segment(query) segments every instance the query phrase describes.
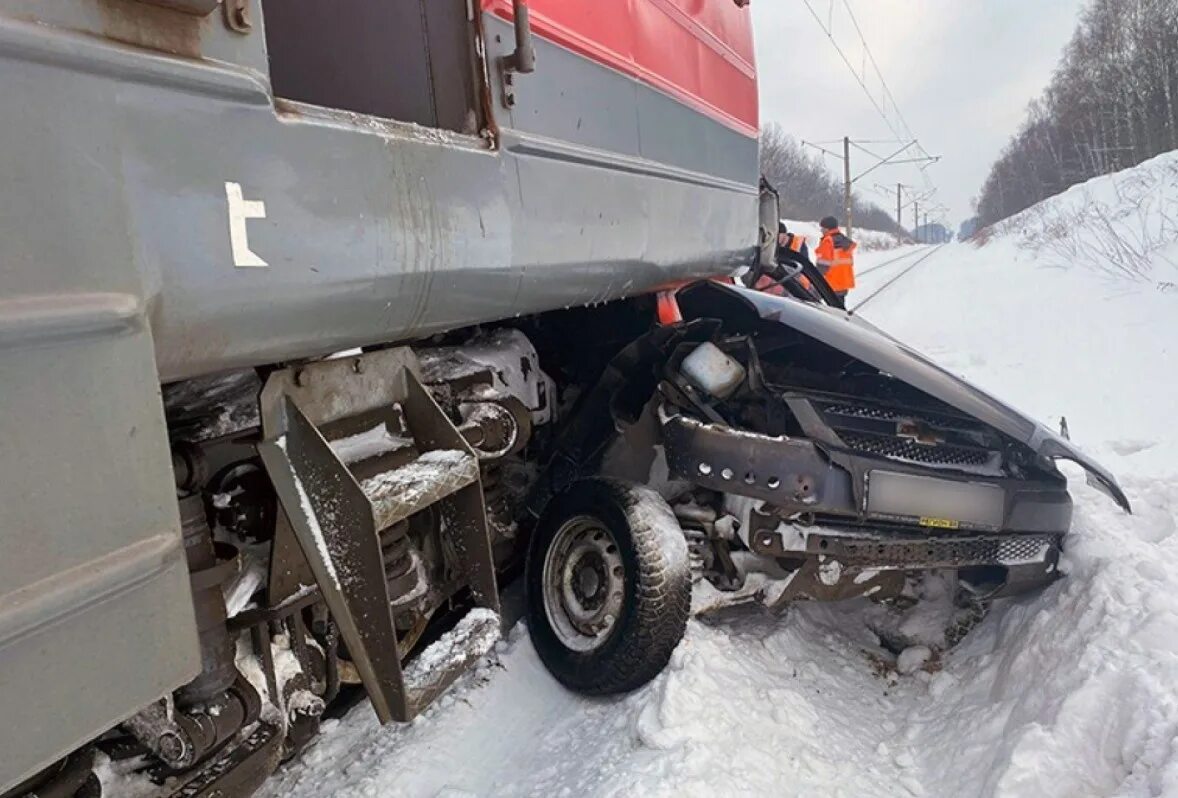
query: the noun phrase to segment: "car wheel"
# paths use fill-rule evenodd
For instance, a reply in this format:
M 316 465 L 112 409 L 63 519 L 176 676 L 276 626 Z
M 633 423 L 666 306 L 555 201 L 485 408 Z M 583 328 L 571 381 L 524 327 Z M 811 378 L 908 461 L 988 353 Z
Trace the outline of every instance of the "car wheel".
M 664 668 L 684 633 L 690 609 L 691 578 L 685 539 L 670 507 L 654 490 L 614 480 L 596 478 L 578 481 L 550 501 L 535 528 L 529 546 L 526 570 L 527 616 L 530 635 L 541 660 L 560 682 L 579 692 L 601 695 L 631 691 L 649 681 Z

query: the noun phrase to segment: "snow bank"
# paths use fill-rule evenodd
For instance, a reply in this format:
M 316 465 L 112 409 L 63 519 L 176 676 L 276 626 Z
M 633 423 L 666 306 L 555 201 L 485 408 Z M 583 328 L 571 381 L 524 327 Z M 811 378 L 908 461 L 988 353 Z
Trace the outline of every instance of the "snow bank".
M 1020 248 L 1036 253 L 1041 263 L 1067 268 L 1077 266 L 1114 280 L 1142 281 L 1164 292 L 1178 292 L 1178 151 L 1162 154 L 1135 167 L 1076 185 L 981 234 L 982 242 L 994 236 L 1016 241 Z
M 891 249 L 897 247 L 897 241 L 894 234 L 865 229 L 853 229 L 852 238 L 859 244 L 857 252 Z M 823 236 L 819 223 L 793 220 L 782 220 L 790 232 L 804 235 L 811 250 L 815 249 Z
M 866 306 L 863 316 L 941 364 L 1055 428 L 1064 416 L 1073 438 L 1119 474 L 1129 470 L 1150 474 L 1178 472 L 1178 426 L 1168 420 L 1178 406 L 1178 291 L 1158 290 L 1157 282 L 1170 266 L 1163 252 L 1147 264 L 1156 280 L 1116 279 L 1082 262 L 1070 265 L 1047 259 L 1024 243 L 1020 231 L 993 236 L 986 245 L 953 244 L 943 248 Z M 867 275 L 849 299 L 852 306 L 913 261 L 907 259 Z M 1178 200 L 1178 181 L 1169 190 Z
M 936 794 L 999 796 L 1137 796 L 1178 794 L 1178 578 L 1170 564 L 1178 561 L 1178 436 L 1173 419 L 1178 402 L 1178 293 L 1164 289 L 1178 253 L 1178 231 L 1168 219 L 1178 207 L 1178 154 L 1172 153 L 1127 171 L 1078 186 L 1009 221 L 980 248 L 960 244 L 942 250 L 907 281 L 871 305 L 865 315 L 891 333 L 1037 417 L 1054 422 L 1065 416 L 1073 438 L 1119 475 L 1135 507 L 1136 516 L 1126 516 L 1078 477 L 1071 482 L 1077 512 L 1061 568 L 1067 577 L 1040 596 L 1000 604 L 947 659 L 941 672 L 930 678 L 925 701 L 911 705 L 903 731 Z M 1097 264 L 1088 256 L 1069 258 L 1059 240 L 1093 254 L 1137 248 L 1138 259 L 1131 274 Z M 1057 229 L 1051 221 L 1070 217 L 1105 222 Z
M 914 705 L 907 719 L 908 739 L 919 753 L 918 760 L 930 773 L 939 768 L 940 794 L 1022 796 L 1150 796 L 1178 794 L 1178 581 L 1166 564 L 1178 558 L 1177 493 L 1171 482 L 1161 503 L 1151 490 L 1134 494 L 1140 517 L 1131 518 L 1107 509 L 1104 496 L 1078 488 L 1080 510 L 1064 566 L 1067 577 L 1038 598 L 1003 605 L 980 625 L 950 657 L 945 669 L 929 682 L 927 706 Z

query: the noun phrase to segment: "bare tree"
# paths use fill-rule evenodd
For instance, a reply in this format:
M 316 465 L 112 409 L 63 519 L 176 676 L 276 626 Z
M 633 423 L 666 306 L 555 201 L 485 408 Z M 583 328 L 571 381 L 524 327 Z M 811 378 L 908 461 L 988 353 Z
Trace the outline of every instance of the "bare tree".
M 1025 123 L 1001 154 L 981 189 L 976 209 L 984 226 L 1009 217 L 1046 198 L 1084 180 L 1132 166 L 1163 152 L 1178 148 L 1178 0 L 1091 0 L 1081 16 L 1077 28 L 1044 95 L 1029 106 Z
M 839 216 L 843 205 L 843 185 L 827 168 L 820 158 L 807 153 L 797 141 L 786 133 L 780 125 L 770 123 L 762 131 L 760 145 L 761 172 L 778 191 L 781 197 L 781 209 L 783 216 L 800 220 L 818 220 L 827 215 Z M 852 206 L 856 227 L 892 233 L 896 232 L 896 222 L 886 211 L 874 204 L 862 201 L 857 195 L 852 197 Z

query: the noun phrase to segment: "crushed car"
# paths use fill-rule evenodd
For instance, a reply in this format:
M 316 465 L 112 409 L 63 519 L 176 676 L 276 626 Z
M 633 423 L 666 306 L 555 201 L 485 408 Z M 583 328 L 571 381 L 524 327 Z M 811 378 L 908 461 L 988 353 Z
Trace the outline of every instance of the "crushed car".
M 1127 512 L 1131 505 L 1112 476 L 1062 437 L 909 349 L 862 319 L 822 300 L 822 277 L 812 275 L 780 297 L 717 281 L 698 282 L 674 292 L 681 322 L 654 327 L 621 350 L 578 412 L 549 462 L 537 494 L 564 496 L 550 505 L 531 541 L 529 626 L 541 656 L 557 676 L 579 689 L 602 687 L 601 675 L 615 672 L 610 657 L 595 661 L 594 652 L 616 643 L 608 632 L 645 615 L 662 615 L 676 642 L 684 624 L 685 576 L 666 579 L 654 590 L 629 590 L 626 577 L 661 565 L 629 567 L 614 551 L 634 549 L 630 527 L 592 509 L 624 483 L 653 485 L 688 541 L 690 571 L 734 602 L 753 599 L 777 610 L 796 600 L 834 600 L 863 596 L 879 600 L 899 597 L 909 576 L 952 568 L 968 594 L 982 601 L 1042 587 L 1058 577 L 1058 560 L 1071 522 L 1072 501 L 1056 460 L 1073 460 Z M 649 648 L 650 630 L 642 630 L 643 649 L 613 651 L 613 661 L 644 655 L 660 668 L 674 645 Z M 655 504 L 649 493 L 632 503 Z

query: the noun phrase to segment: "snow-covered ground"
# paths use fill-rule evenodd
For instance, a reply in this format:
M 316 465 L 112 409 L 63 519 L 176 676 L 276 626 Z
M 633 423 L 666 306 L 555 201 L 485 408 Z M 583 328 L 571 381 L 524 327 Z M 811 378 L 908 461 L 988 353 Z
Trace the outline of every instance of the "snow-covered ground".
M 873 230 L 855 228 L 852 237 L 859 244 L 858 252 L 873 252 L 895 248 L 897 244 L 894 234 Z M 807 242 L 812 250 L 817 246 L 822 237 L 822 231 L 817 221 L 782 220 L 786 225 L 789 231 L 806 236 Z
M 684 795 L 1073 797 L 1178 795 L 1178 486 L 1178 294 L 1164 286 L 1178 280 L 1162 246 L 1138 278 L 1113 279 L 1107 271 L 1054 261 L 1011 228 L 980 249 L 968 243 L 946 245 L 862 310 L 865 317 L 968 378 L 1051 424 L 1066 416 L 1073 439 L 1117 473 L 1135 506 L 1130 517 L 1069 470 L 1077 511 L 1063 566 L 1067 577 L 1039 595 L 1000 603 L 944 658 L 902 676 L 867 624 L 873 613 L 866 604 L 797 606 L 781 619 L 750 609 L 692 623 L 667 672 L 630 697 L 596 701 L 572 695 L 548 677 L 522 629 L 516 627 L 495 657 L 412 724 L 380 730 L 366 704 L 334 722 L 299 762 L 284 769 L 266 788 L 267 796 L 635 796 Z M 912 261 L 911 257 L 867 275 L 859 291 L 868 294 Z M 900 252 L 863 256 L 860 270 L 887 260 Z

